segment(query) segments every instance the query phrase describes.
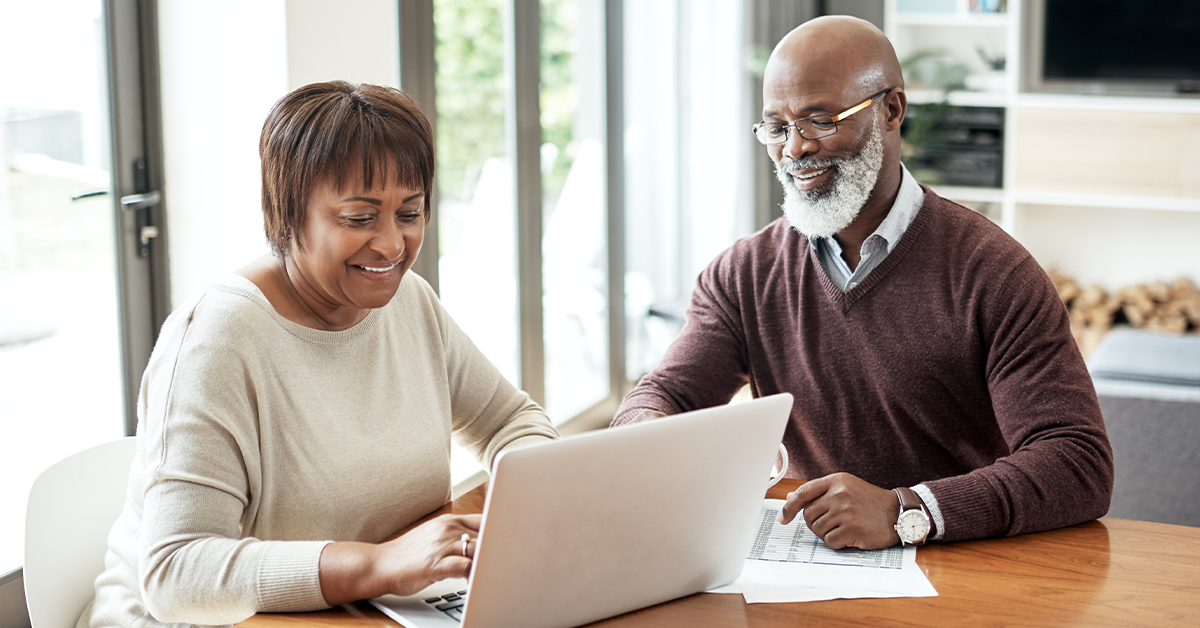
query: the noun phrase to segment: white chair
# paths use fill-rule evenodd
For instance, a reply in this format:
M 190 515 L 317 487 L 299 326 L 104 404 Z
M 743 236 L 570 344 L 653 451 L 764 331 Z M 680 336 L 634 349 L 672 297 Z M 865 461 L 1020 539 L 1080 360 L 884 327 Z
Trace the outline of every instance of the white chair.
M 24 585 L 30 621 L 33 628 L 73 628 L 82 611 L 94 595 L 94 580 L 103 571 L 109 531 L 123 508 L 129 471 L 136 452 L 136 437 L 128 437 L 79 452 L 51 466 L 38 477 L 30 491 L 25 530 Z

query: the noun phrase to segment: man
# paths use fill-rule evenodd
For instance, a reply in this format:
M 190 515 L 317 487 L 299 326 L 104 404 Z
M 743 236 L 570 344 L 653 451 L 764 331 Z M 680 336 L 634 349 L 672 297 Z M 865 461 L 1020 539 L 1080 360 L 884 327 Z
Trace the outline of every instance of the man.
M 892 46 L 880 31 L 863 20 L 840 16 L 815 19 L 795 29 L 778 44 L 765 69 L 763 121 L 754 130 L 774 161 L 785 192 L 784 217 L 720 254 L 699 277 L 683 331 L 659 364 L 624 400 L 613 426 L 725 403 L 747 382 L 756 396 L 790 391 L 796 399 L 784 438 L 791 460 L 788 475 L 809 481 L 789 496 L 780 520 L 788 523 L 801 511 L 807 525 L 831 547 L 877 548 L 933 540 L 949 541 L 1041 531 L 1093 519 L 1107 512 L 1113 483 L 1112 454 L 1090 377 L 1069 331 L 1067 313 L 1047 276 L 1028 252 L 990 221 L 921 187 L 902 166 L 900 130 L 907 106 L 902 75 Z

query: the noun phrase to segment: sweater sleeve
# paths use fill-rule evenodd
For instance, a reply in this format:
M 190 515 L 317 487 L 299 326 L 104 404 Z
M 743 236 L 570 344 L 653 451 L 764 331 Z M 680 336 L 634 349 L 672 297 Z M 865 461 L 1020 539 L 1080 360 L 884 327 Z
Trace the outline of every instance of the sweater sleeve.
M 318 567 L 320 556 L 328 541 L 263 541 L 251 538 L 238 538 L 244 502 L 228 490 L 188 481 L 160 481 L 146 494 L 142 552 L 139 567 L 142 597 L 150 614 L 159 622 L 216 625 L 239 623 L 258 612 L 303 611 L 327 608 L 320 587 Z
M 497 369 L 448 315 L 430 291 L 433 306 L 437 308 L 445 351 L 451 408 L 452 428 L 457 441 L 474 454 L 487 469 L 491 470 L 498 454 L 503 450 L 526 446 L 557 438 L 558 434 L 544 411 L 525 393 L 509 383 Z
M 1076 524 L 1102 516 L 1108 511 L 1114 476 L 1112 452 L 1090 376 L 1070 332 L 1067 314 L 1050 281 L 1031 257 L 1027 257 L 985 301 L 980 310 L 981 339 L 987 348 L 986 378 L 997 423 L 1011 453 L 990 465 L 961 476 L 926 482 L 942 509 L 946 527 L 945 541 L 1036 532 Z
M 733 258 L 736 247 L 721 255 L 701 273 L 686 314 L 686 322 L 678 338 L 672 343 L 656 368 L 642 378 L 638 385 L 625 397 L 612 422 L 613 427 L 630 423 L 642 410 L 654 410 L 668 415 L 726 404 L 749 380 L 749 368 L 742 324 L 743 320 L 731 275 L 732 268 L 737 265 Z
M 141 403 L 143 420 L 139 427 L 139 446 L 147 472 L 138 555 L 141 596 L 148 611 L 160 622 L 216 625 L 237 623 L 260 611 L 300 611 L 327 608 L 320 589 L 317 564 L 326 541 L 267 541 L 241 537 L 251 512 L 251 475 L 261 473 L 251 380 L 234 354 L 184 325 L 176 325 L 158 341 L 166 350 L 154 357 L 145 375 Z

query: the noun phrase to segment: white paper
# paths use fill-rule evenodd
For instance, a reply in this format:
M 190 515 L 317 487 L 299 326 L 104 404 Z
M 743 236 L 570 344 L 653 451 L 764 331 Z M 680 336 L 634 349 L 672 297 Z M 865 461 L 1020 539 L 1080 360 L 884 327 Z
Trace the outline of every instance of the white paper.
M 758 532 L 740 577 L 733 583 L 709 591 L 716 593 L 742 593 L 747 603 L 812 601 L 845 598 L 925 597 L 937 596 L 936 591 L 915 562 L 917 548 L 896 546 L 880 550 L 832 550 L 809 530 L 800 516 L 785 527 L 777 522 L 784 502 L 780 500 L 765 500 L 760 515 Z

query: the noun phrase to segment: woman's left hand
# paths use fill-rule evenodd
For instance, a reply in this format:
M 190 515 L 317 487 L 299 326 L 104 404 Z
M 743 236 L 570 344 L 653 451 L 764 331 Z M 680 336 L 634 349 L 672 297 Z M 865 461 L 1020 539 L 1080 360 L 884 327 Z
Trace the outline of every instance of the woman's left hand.
M 327 603 L 332 606 L 386 594 L 411 595 L 438 581 L 449 578 L 466 578 L 469 574 L 482 519 L 482 515 L 444 515 L 424 523 L 394 540 L 377 545 L 348 542 L 327 544 L 320 558 L 319 574 L 322 593 Z M 468 539 L 464 548 L 463 537 L 464 533 Z
M 449 578 L 465 578 L 469 575 L 483 515 L 443 515 L 421 525 L 393 541 L 379 545 L 374 567 L 377 576 L 386 582 L 387 593 L 399 595 L 411 595 L 438 581 Z M 469 535 L 464 547 L 463 534 Z

